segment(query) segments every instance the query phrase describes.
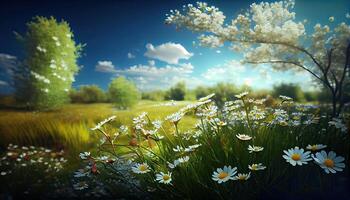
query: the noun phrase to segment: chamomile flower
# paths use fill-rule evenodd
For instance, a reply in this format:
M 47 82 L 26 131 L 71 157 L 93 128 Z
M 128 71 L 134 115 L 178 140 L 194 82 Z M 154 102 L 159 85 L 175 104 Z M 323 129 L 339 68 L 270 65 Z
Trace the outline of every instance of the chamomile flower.
M 237 95 L 235 95 L 236 98 L 241 99 L 249 94 L 247 93 L 249 92 L 244 92 L 242 93 L 241 93 Z
M 250 140 L 253 138 L 251 136 L 243 134 L 237 134 L 236 137 L 241 140 L 246 141 Z
M 222 170 L 222 168 L 217 168 L 217 171 L 214 171 L 212 175 L 212 180 L 216 181 L 220 184 L 229 180 L 234 180 L 234 176 L 237 172 L 237 167 L 232 168 L 231 166 L 224 166 Z
M 258 152 L 263 151 L 264 147 L 256 146 L 252 145 L 254 146 L 249 145 L 248 148 L 249 153 Z
M 151 171 L 150 170 L 150 169 L 147 163 L 137 163 L 132 167 L 132 171 L 137 174 L 144 174 Z
M 320 152 L 316 153 L 316 156 L 312 156 L 316 163 L 328 174 L 331 172 L 331 173 L 335 173 L 338 171 L 343 171 L 343 168 L 345 168 L 345 164 L 342 162 L 345 160 L 344 157 L 340 156 L 336 156 L 336 153 L 332 151 L 331 150 L 328 154 L 323 150 Z
M 90 152 L 82 152 L 84 153 L 80 153 L 79 155 L 82 160 L 86 160 L 87 159 L 91 156 Z
M 312 151 L 317 151 L 323 149 L 327 147 L 327 145 L 320 144 L 316 144 L 310 145 L 310 144 L 305 148 Z
M 287 155 L 283 155 L 283 158 L 292 165 L 294 166 L 298 165 L 307 164 L 308 161 L 312 160 L 311 156 L 310 158 L 310 151 L 304 152 L 304 149 L 299 149 L 299 147 L 295 147 L 293 150 L 293 148 L 286 150 L 282 151 Z
M 165 173 L 161 172 L 157 174 L 156 175 L 156 180 L 160 183 L 167 184 L 171 184 L 172 179 L 171 176 L 172 173 L 171 172 Z
M 263 170 L 266 169 L 266 166 L 263 166 L 262 163 L 260 163 L 256 164 L 248 165 L 248 168 L 253 171 Z
M 250 171 L 248 174 L 241 173 L 237 173 L 239 174 L 235 176 L 234 179 L 234 180 L 238 180 L 243 181 L 248 180 L 250 177 L 250 173 L 251 175 Z

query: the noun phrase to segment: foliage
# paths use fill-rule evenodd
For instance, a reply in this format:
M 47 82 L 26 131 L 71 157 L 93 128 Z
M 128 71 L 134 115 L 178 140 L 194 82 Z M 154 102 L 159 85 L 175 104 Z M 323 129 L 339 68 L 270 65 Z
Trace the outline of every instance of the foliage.
M 331 150 L 345 157 L 344 163 L 348 163 L 349 157 L 349 135 L 345 134 L 346 127 L 341 120 L 333 120 L 328 123 L 328 119 L 324 118 L 320 119 L 317 115 L 317 107 L 298 104 L 294 103 L 291 98 L 281 95 L 281 103 L 275 107 L 266 107 L 263 99 L 249 99 L 246 92 L 235 96 L 239 100 L 226 102 L 223 110 L 219 110 L 210 99 L 212 95 L 204 98 L 197 102 L 184 107 L 177 112 L 165 118 L 166 122 L 152 119 L 147 113 L 143 113 L 133 119 L 133 125 L 116 127 L 116 131 L 109 132 L 105 128 L 111 128 L 109 119 L 103 121 L 94 128 L 101 138 L 101 142 L 98 148 L 100 150 L 98 154 L 83 153 L 79 155 L 91 170 L 81 177 L 86 178 L 99 176 L 103 178 L 108 177 L 106 185 L 113 188 L 114 177 L 107 174 L 119 171 L 110 165 L 115 161 L 122 159 L 129 159 L 132 164 L 129 169 L 148 191 L 155 190 L 161 199 L 180 199 L 184 198 L 193 199 L 226 199 L 237 198 L 242 199 L 263 197 L 278 198 L 285 195 L 285 188 L 289 192 L 308 195 L 316 193 L 321 196 L 329 193 L 336 194 L 330 186 L 344 174 L 348 174 L 348 169 L 333 176 L 326 175 L 323 169 L 309 160 L 301 166 L 292 166 L 282 156 L 286 150 L 297 146 L 304 149 L 310 144 L 326 144 L 327 151 Z M 211 175 L 218 169 L 226 166 L 237 167 L 239 173 L 249 173 L 248 179 L 244 180 L 236 177 L 221 184 L 214 180 Z M 182 118 L 187 114 L 196 113 L 198 120 L 193 129 L 181 129 Z M 257 170 L 247 167 L 255 163 L 260 163 L 268 168 Z M 125 136 L 129 137 L 129 143 L 118 143 L 119 138 Z M 261 146 L 261 150 L 249 150 L 249 145 Z M 163 129 L 163 125 L 172 125 L 172 129 Z M 309 178 L 303 174 L 310 174 Z
M 175 86 L 171 87 L 167 92 L 165 98 L 167 100 L 173 100 L 180 101 L 185 99 L 186 91 L 186 86 L 184 82 L 178 82 Z
M 71 90 L 69 95 L 72 103 L 100 103 L 105 102 L 107 101 L 107 97 L 105 93 L 99 86 L 95 85 L 84 85 L 79 88 L 79 90 Z
M 109 85 L 109 96 L 112 103 L 113 103 L 119 108 L 125 109 L 133 106 L 138 102 L 140 98 L 140 94 L 134 83 L 130 81 L 123 77 L 119 77 L 112 80 L 112 81 Z
M 301 102 L 305 101 L 305 97 L 303 92 L 300 86 L 296 84 L 280 83 L 282 84 L 276 85 L 273 88 L 273 96 L 276 98 L 280 96 L 278 95 L 282 95 L 290 97 L 299 102 Z
M 346 74 L 349 68 L 350 62 L 350 26 L 344 22 L 334 25 L 334 16 L 329 17 L 329 25 L 315 24 L 312 32 L 307 32 L 306 24 L 308 20 L 300 21 L 296 21 L 296 14 L 293 10 L 295 1 L 290 1 L 284 1 L 267 3 L 263 2 L 258 4 L 254 3 L 249 8 L 227 23 L 225 23 L 226 16 L 217 8 L 213 6 L 208 6 L 207 3 L 199 2 L 195 5 L 190 4 L 183 6 L 183 11 L 175 10 L 171 10 L 166 19 L 166 23 L 175 25 L 179 28 L 184 27 L 196 32 L 204 33 L 197 38 L 200 40 L 201 45 L 212 47 L 220 47 L 226 42 L 231 43 L 230 49 L 243 53 L 245 63 L 254 64 L 269 64 L 274 68 L 278 70 L 288 70 L 290 69 L 308 72 L 315 80 L 331 92 L 333 109 L 332 116 L 338 116 L 344 107 L 344 89 L 349 82 L 349 78 Z
M 30 107 L 40 110 L 58 108 L 68 101 L 68 92 L 70 89 L 75 75 L 78 71 L 77 60 L 82 46 L 76 44 L 72 38 L 73 34 L 67 22 L 65 21 L 58 22 L 53 17 L 49 18 L 41 17 L 35 17 L 32 21 L 27 24 L 27 32 L 23 37 L 18 35 L 19 40 L 23 42 L 25 47 L 26 57 L 23 65 L 20 65 L 15 78 L 20 82 L 14 85 L 19 86 L 25 86 L 25 88 L 17 88 L 17 96 L 19 100 L 26 100 Z
M 163 101 L 165 98 L 165 92 L 161 90 L 156 90 L 154 91 L 142 92 L 142 99 L 156 101 Z

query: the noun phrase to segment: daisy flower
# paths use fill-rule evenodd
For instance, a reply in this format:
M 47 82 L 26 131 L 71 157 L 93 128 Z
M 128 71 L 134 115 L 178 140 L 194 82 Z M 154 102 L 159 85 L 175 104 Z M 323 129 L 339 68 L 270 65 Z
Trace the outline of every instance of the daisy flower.
M 248 92 L 245 92 L 241 93 L 237 95 L 235 95 L 236 98 L 240 99 L 248 95 Z
M 266 169 L 266 166 L 263 166 L 262 163 L 260 163 L 256 164 L 248 165 L 248 168 L 253 171 L 263 170 Z
M 87 159 L 91 156 L 90 152 L 82 152 L 84 153 L 80 153 L 79 155 L 82 160 L 86 160 Z
M 237 172 L 237 167 L 232 168 L 231 166 L 224 166 L 222 170 L 222 168 L 217 168 L 217 171 L 214 171 L 212 175 L 212 180 L 216 181 L 220 184 L 229 180 L 234 180 L 234 176 Z
M 171 172 L 165 173 L 161 172 L 158 174 L 156 174 L 156 180 L 160 183 L 167 184 L 171 184 L 172 179 L 171 176 Z
M 327 145 L 320 144 L 316 144 L 310 145 L 310 144 L 305 148 L 312 151 L 317 151 L 323 149 L 327 147 Z
M 293 148 L 286 150 L 282 151 L 287 155 L 283 155 L 283 158 L 287 160 L 285 161 L 288 162 L 292 165 L 295 166 L 298 164 L 298 165 L 307 164 L 308 161 L 312 160 L 311 156 L 310 158 L 310 151 L 304 152 L 304 149 L 299 149 L 299 147 L 295 147 L 293 150 Z
M 243 134 L 240 134 L 236 135 L 237 138 L 244 141 L 250 140 L 253 138 L 251 136 Z
M 344 157 L 340 156 L 336 156 L 336 153 L 332 151 L 331 150 L 328 154 L 323 150 L 320 152 L 316 153 L 316 156 L 312 156 L 316 163 L 328 174 L 330 173 L 328 172 L 335 173 L 337 172 L 335 171 L 343 171 L 343 168 L 345 168 L 345 164 L 342 162 L 345 160 Z
M 238 180 L 243 181 L 248 180 L 250 177 L 250 173 L 251 175 L 250 171 L 248 174 L 241 173 L 237 173 L 239 174 L 235 176 L 234 179 L 234 180 Z
M 144 174 L 151 171 L 150 170 L 150 169 L 147 163 L 137 163 L 132 167 L 132 171 L 137 174 Z
M 252 145 L 254 146 L 249 145 L 248 148 L 249 153 L 256 152 L 258 152 L 263 151 L 264 147 L 256 146 Z

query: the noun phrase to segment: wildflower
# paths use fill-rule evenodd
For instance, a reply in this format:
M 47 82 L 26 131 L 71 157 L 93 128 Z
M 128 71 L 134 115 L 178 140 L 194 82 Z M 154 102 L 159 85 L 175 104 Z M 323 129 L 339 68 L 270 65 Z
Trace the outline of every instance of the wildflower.
M 86 182 L 84 181 L 80 182 L 79 182 L 75 184 L 73 184 L 73 188 L 76 190 L 82 190 L 88 188 L 88 186 Z
M 132 171 L 137 174 L 144 174 L 148 172 L 150 172 L 150 171 L 149 167 L 147 163 L 136 163 L 135 166 L 132 167 Z
M 248 165 L 248 168 L 253 171 L 263 170 L 266 169 L 266 166 L 263 166 L 262 163 L 260 163 L 256 164 Z
M 85 160 L 89 158 L 90 156 L 90 152 L 82 152 L 84 153 L 80 153 L 79 155 L 81 159 Z
M 233 180 L 237 180 L 244 181 L 249 179 L 250 177 L 250 173 L 251 175 L 250 171 L 248 174 L 241 173 L 237 173 L 239 174 L 235 176 Z
M 58 41 L 58 38 L 56 36 L 52 36 L 52 38 L 54 41 Z
M 88 175 L 89 173 L 89 172 L 83 169 L 79 169 L 78 171 L 74 172 L 74 177 L 77 178 L 84 177 Z
M 161 128 L 162 122 L 163 121 L 157 120 L 156 120 L 152 122 L 153 126 L 157 129 Z
M 107 123 L 111 122 L 112 121 L 116 118 L 116 116 L 112 116 L 100 122 L 93 128 L 90 129 L 93 130 L 93 131 L 99 129 L 104 125 Z
M 217 122 L 217 125 L 220 126 L 226 126 L 228 124 L 226 122 L 219 120 L 221 121 Z
M 177 113 L 174 113 L 170 115 L 167 117 L 166 116 L 166 120 L 168 120 L 176 125 L 177 125 L 177 124 L 181 119 L 183 117 L 183 113 L 179 112 L 175 112 Z
M 171 172 L 165 173 L 161 172 L 157 174 L 156 175 L 156 180 L 160 183 L 167 184 L 171 184 L 172 179 L 171 176 L 172 173 Z
M 332 151 L 331 151 L 327 154 L 323 149 L 321 152 L 317 152 L 316 155 L 317 156 L 312 156 L 316 163 L 328 174 L 331 172 L 331 173 L 335 173 L 338 171 L 343 171 L 343 168 L 345 168 L 345 164 L 342 162 L 345 160 L 344 157 L 340 156 L 336 156 L 336 153 Z
M 217 170 L 213 172 L 212 176 L 212 180 L 216 181 L 220 184 L 229 180 L 234 180 L 234 176 L 237 172 L 237 167 L 232 168 L 231 166 L 224 166 L 222 170 L 222 168 L 217 168 Z
M 293 150 L 293 148 L 286 150 L 282 151 L 287 155 L 283 155 L 283 158 L 287 161 L 285 162 L 289 162 L 291 165 L 296 166 L 297 164 L 301 166 L 303 164 L 307 164 L 308 161 L 312 160 L 312 158 L 310 158 L 310 151 L 304 152 L 304 149 L 299 149 L 299 147 L 295 147 Z
M 311 145 L 310 144 L 305 148 L 312 151 L 317 151 L 323 149 L 327 147 L 327 145 L 319 144 L 317 144 Z
M 256 146 L 252 145 L 254 146 L 249 145 L 248 147 L 249 153 L 256 152 L 258 152 L 263 151 L 264 147 Z
M 329 125 L 333 125 L 334 126 L 338 129 L 341 129 L 342 132 L 347 132 L 347 127 L 343 122 L 342 124 L 342 120 L 338 118 L 333 118 L 332 120 L 328 122 Z
M 334 17 L 332 15 L 330 18 L 329 16 L 329 21 L 332 22 L 334 21 Z
M 250 140 L 253 138 L 251 136 L 243 134 L 240 134 L 236 135 L 237 138 L 244 141 Z
M 204 97 L 203 97 L 198 100 L 199 102 L 203 102 L 208 100 L 215 96 L 215 93 L 213 93 L 208 95 Z
M 244 92 L 242 93 L 241 93 L 237 95 L 235 95 L 236 98 L 241 99 L 249 94 L 247 93 L 249 92 Z
M 175 152 L 180 152 L 184 150 L 182 146 L 181 148 L 178 144 L 175 149 L 174 147 L 173 150 Z
M 292 101 L 294 100 L 290 97 L 282 95 L 278 96 L 284 101 Z
M 201 146 L 201 144 L 193 144 L 195 145 L 191 145 L 184 149 L 185 152 L 191 152 L 195 150 L 197 148 Z

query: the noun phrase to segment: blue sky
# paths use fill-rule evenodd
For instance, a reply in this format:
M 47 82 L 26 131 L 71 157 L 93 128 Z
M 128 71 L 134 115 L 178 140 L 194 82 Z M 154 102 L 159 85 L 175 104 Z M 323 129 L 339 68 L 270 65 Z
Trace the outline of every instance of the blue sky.
M 282 82 L 292 82 L 301 84 L 306 90 L 311 88 L 310 78 L 305 74 L 294 74 L 290 72 L 271 72 L 268 66 L 253 69 L 243 67 L 233 60 L 239 60 L 240 56 L 224 47 L 219 49 L 209 49 L 192 45 L 198 35 L 186 30 L 177 30 L 172 26 L 164 24 L 165 15 L 171 9 L 181 9 L 182 5 L 196 2 L 183 0 L 173 1 L 156 0 L 142 1 L 113 1 L 109 0 L 99 1 L 88 1 L 78 0 L 74 1 L 62 0 L 45 1 L 41 0 L 23 1 L 9 0 L 2 3 L 0 10 L 0 28 L 1 32 L 0 41 L 0 55 L 14 56 L 19 60 L 23 59 L 23 52 L 21 47 L 14 37 L 13 31 L 25 33 L 26 28 L 25 23 L 35 16 L 51 16 L 68 21 L 74 33 L 74 38 L 78 42 L 87 44 L 83 56 L 78 61 L 83 67 L 76 77 L 75 87 L 86 84 L 96 84 L 106 89 L 111 79 L 118 75 L 123 75 L 135 81 L 142 90 L 157 89 L 165 89 L 178 81 L 185 80 L 189 87 L 194 87 L 198 85 L 210 85 L 223 81 L 239 84 L 250 84 L 255 88 L 268 88 L 275 84 Z M 312 26 L 316 23 L 326 24 L 330 15 L 334 16 L 337 22 L 345 21 L 345 14 L 350 10 L 350 1 L 344 0 L 325 1 L 307 0 L 296 0 L 295 9 L 297 20 L 307 19 Z M 205 1 L 221 9 L 229 19 L 238 14 L 240 10 L 248 8 L 251 3 L 260 1 L 242 0 L 236 1 Z M 4 82 L 9 82 L 9 75 L 6 71 L 4 60 L 0 58 L 0 92 L 8 92 L 12 89 Z M 178 52 L 177 56 L 182 58 L 178 62 L 159 57 L 164 49 Z

